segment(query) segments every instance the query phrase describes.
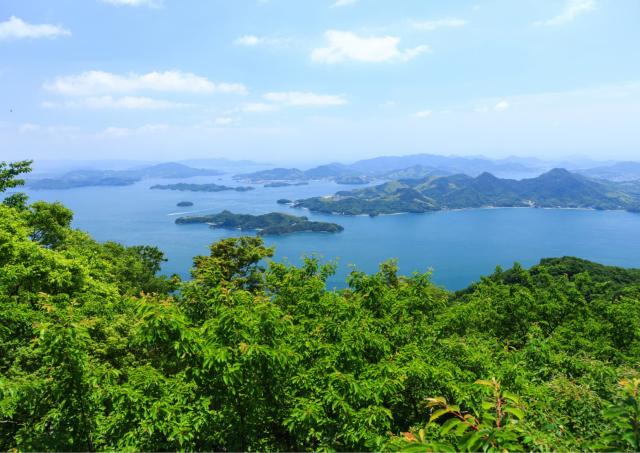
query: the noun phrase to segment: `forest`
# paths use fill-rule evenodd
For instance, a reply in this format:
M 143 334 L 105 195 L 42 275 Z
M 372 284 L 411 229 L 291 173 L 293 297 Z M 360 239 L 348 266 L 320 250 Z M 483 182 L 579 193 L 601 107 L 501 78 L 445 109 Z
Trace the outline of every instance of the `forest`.
M 571 257 L 545 259 L 529 270 L 517 264 L 510 269 L 500 269 L 459 292 L 450 292 L 432 283 L 429 272 L 400 276 L 394 259 L 380 264 L 378 273 L 351 272 L 344 289 L 328 289 L 326 282 L 337 266 L 309 256 L 300 267 L 271 260 L 275 251 L 259 237 L 233 237 L 211 244 L 208 255 L 194 257 L 190 280 L 160 275 L 164 254 L 154 246 L 126 247 L 113 242 L 99 242 L 71 225 L 73 213 L 60 203 L 31 202 L 17 190 L 31 162 L 0 163 L 0 192 L 11 191 L 0 205 L 0 450 L 59 451 L 127 450 L 304 451 L 547 451 L 551 450 L 640 451 L 640 271 L 610 267 Z

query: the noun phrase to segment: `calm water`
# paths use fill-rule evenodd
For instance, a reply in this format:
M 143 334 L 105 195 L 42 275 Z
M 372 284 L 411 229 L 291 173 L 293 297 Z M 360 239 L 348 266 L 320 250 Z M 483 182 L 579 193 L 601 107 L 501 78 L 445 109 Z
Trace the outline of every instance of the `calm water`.
M 29 192 L 32 200 L 60 201 L 75 211 L 74 225 L 90 233 L 99 240 L 114 240 L 129 245 L 144 244 L 157 245 L 165 252 L 169 260 L 163 271 L 187 277 L 193 256 L 207 253 L 207 246 L 216 240 L 239 234 L 232 231 L 210 229 L 205 225 L 174 225 L 177 215 L 189 213 L 214 213 L 226 208 L 237 213 L 287 212 L 296 215 L 307 215 L 310 219 L 332 221 L 345 226 L 345 232 L 338 234 L 307 233 L 278 237 L 267 237 L 265 242 L 277 248 L 276 259 L 299 263 L 302 256 L 315 253 L 327 260 L 339 260 L 339 273 L 330 282 L 330 286 L 341 286 L 352 265 L 367 272 L 374 272 L 380 262 L 389 258 L 398 258 L 401 271 L 407 273 L 432 269 L 434 281 L 451 289 L 463 288 L 481 276 L 491 273 L 496 265 L 510 266 L 516 261 L 530 267 L 544 257 L 572 255 L 608 264 L 640 268 L 640 215 L 628 213 L 569 210 L 515 209 L 472 210 L 371 217 L 347 217 L 319 215 L 275 204 L 278 198 L 294 199 L 329 194 L 348 188 L 331 182 L 315 182 L 307 186 L 264 188 L 259 184 L 252 192 L 199 193 L 149 190 L 152 184 L 176 182 L 172 180 L 146 180 L 132 186 Z M 239 185 L 227 178 L 189 178 L 188 182 L 213 182 L 231 185 Z M 176 207 L 176 203 L 183 200 L 193 201 L 195 205 L 187 209 Z

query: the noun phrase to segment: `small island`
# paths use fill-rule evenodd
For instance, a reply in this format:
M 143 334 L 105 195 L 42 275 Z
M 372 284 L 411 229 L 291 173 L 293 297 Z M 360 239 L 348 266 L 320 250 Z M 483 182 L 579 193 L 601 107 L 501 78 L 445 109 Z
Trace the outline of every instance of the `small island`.
M 293 204 L 293 201 L 289 199 L 284 199 L 278 199 L 277 202 L 279 204 L 287 205 L 288 204 Z
M 155 190 L 168 190 L 181 191 L 204 192 L 212 192 L 231 191 L 244 192 L 254 190 L 254 187 L 248 186 L 243 186 L 233 187 L 211 183 L 212 184 L 199 184 L 177 183 L 176 184 L 158 185 L 151 186 L 150 189 Z
M 299 217 L 281 213 L 274 212 L 261 215 L 237 214 L 225 210 L 220 213 L 210 215 L 181 217 L 175 220 L 175 224 L 183 224 L 206 223 L 212 228 L 217 228 L 234 229 L 243 231 L 252 230 L 261 236 L 266 235 L 281 235 L 300 232 L 316 232 L 337 233 L 343 231 L 344 228 L 340 225 L 334 223 L 311 221 L 306 217 L 302 216 Z
M 308 185 L 309 183 L 305 181 L 297 182 L 294 183 L 281 181 L 276 181 L 278 182 L 273 182 L 265 184 L 264 185 L 263 187 L 268 188 L 275 188 L 293 186 L 301 186 Z
M 180 201 L 182 202 L 178 202 L 176 206 L 181 207 L 189 207 L 194 205 L 194 203 L 189 201 Z

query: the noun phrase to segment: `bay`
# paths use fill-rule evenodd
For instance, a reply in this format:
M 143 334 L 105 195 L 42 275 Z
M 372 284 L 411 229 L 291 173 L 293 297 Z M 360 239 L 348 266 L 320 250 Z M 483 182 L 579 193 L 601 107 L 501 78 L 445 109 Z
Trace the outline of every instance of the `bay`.
M 640 268 L 640 215 L 621 211 L 560 210 L 556 209 L 481 209 L 372 217 L 364 216 L 352 217 L 315 214 L 275 203 L 280 198 L 296 199 L 329 194 L 353 188 L 326 181 L 315 181 L 306 186 L 271 188 L 254 185 L 255 190 L 247 192 L 230 191 L 213 193 L 149 190 L 151 185 L 178 182 L 244 185 L 225 176 L 194 178 L 183 180 L 145 180 L 131 186 L 115 187 L 90 187 L 66 190 L 26 191 L 32 200 L 61 201 L 75 212 L 74 226 L 88 232 L 100 241 L 112 240 L 128 245 L 156 245 L 164 251 L 168 259 L 162 272 L 188 277 L 194 255 L 207 254 L 209 244 L 223 238 L 241 235 L 236 231 L 211 229 L 206 225 L 175 225 L 174 220 L 181 215 L 214 213 L 226 209 L 236 213 L 258 214 L 275 211 L 307 216 L 311 219 L 335 222 L 344 226 L 345 231 L 339 234 L 307 233 L 265 238 L 266 243 L 277 248 L 275 259 L 299 264 L 305 255 L 317 254 L 325 261 L 338 261 L 338 272 L 329 282 L 330 287 L 343 287 L 347 275 L 353 267 L 368 272 L 375 272 L 382 261 L 396 257 L 402 274 L 433 270 L 433 281 L 452 290 L 463 288 L 483 275 L 490 274 L 497 266 L 510 267 L 515 261 L 529 267 L 545 257 L 575 256 L 611 265 Z M 195 202 L 191 208 L 178 208 L 175 204 L 183 200 Z

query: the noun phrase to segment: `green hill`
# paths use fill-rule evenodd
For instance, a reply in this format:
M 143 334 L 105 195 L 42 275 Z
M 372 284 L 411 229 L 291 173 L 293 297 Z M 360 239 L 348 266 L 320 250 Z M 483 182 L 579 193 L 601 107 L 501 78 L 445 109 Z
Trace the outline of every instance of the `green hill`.
M 615 268 L 569 257 L 544 260 L 527 271 L 517 264 L 508 270 L 499 269 L 461 292 L 451 293 L 432 284 L 429 273 L 399 276 L 395 261 L 383 262 L 376 274 L 352 271 L 343 290 L 326 288 L 335 266 L 309 257 L 299 266 L 272 261 L 274 250 L 257 237 L 229 238 L 211 245 L 207 254 L 195 257 L 190 280 L 158 276 L 164 256 L 156 247 L 99 243 L 83 232 L 69 227 L 74 214 L 59 203 L 28 202 L 23 195 L 13 194 L 0 203 L 0 450 L 5 451 L 495 451 L 639 451 L 640 376 L 640 270 Z M 28 169 L 28 163 L 0 164 L 0 193 L 21 184 L 17 176 Z
M 466 175 L 438 176 L 429 176 L 425 178 L 399 180 L 360 190 L 338 192 L 333 197 L 317 197 L 296 201 L 295 206 L 326 213 L 351 214 L 368 214 L 372 215 L 405 212 L 424 212 L 442 209 L 497 207 L 587 208 L 592 209 L 631 209 L 640 199 L 637 193 L 627 189 L 623 183 L 603 182 L 590 179 L 563 169 L 554 169 L 535 178 L 518 180 L 500 179 L 488 173 L 483 173 L 474 178 Z

